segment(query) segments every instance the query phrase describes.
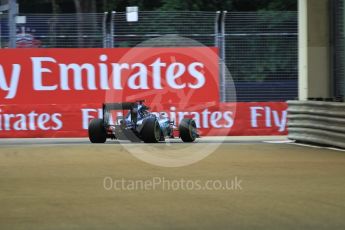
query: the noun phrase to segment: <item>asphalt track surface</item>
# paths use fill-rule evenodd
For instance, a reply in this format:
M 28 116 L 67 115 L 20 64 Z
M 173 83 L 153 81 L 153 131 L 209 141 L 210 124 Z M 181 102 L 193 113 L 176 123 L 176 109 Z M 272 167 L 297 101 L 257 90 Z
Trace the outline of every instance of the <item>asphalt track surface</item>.
M 246 138 L 227 138 L 221 142 L 218 138 L 200 138 L 196 144 L 186 144 L 174 140 L 170 145 L 162 144 L 153 145 L 111 142 L 104 144 L 90 144 L 87 139 L 0 139 L 0 229 L 185 229 L 345 229 L 345 152 L 340 150 L 287 143 L 283 137 Z M 216 144 L 217 150 L 199 162 L 183 167 L 160 167 L 142 161 L 129 153 L 128 148 L 147 148 L 160 154 L 168 149 L 176 148 L 176 155 L 186 155 L 190 145 L 203 149 Z M 204 188 L 207 181 L 221 183 L 238 181 L 238 186 L 215 188 L 217 186 Z M 165 182 L 154 187 L 127 187 L 133 182 L 153 182 Z M 187 188 L 183 181 L 193 185 Z M 120 187 L 109 186 L 116 182 Z M 201 189 L 196 185 L 201 184 Z

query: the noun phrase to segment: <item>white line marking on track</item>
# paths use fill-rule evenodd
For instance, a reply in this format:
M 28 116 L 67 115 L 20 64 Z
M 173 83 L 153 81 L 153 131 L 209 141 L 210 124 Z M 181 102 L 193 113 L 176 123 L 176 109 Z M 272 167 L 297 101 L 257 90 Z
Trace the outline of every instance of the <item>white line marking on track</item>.
M 333 147 L 329 147 L 327 148 L 331 150 L 338 151 L 345 152 L 345 149 L 342 149 Z
M 289 143 L 287 144 L 299 145 L 297 146 L 307 147 L 321 149 L 325 147 L 322 147 L 314 145 L 307 144 L 297 143 Z
M 335 151 L 338 151 L 345 152 L 345 149 L 338 148 L 334 147 L 325 147 L 308 144 L 305 144 L 292 142 L 290 143 L 285 143 L 288 144 L 295 145 L 305 147 L 320 149 L 327 149 Z
M 290 143 L 294 143 L 294 141 L 292 140 L 279 140 L 277 141 L 263 141 L 264 143 L 277 144 L 283 144 Z

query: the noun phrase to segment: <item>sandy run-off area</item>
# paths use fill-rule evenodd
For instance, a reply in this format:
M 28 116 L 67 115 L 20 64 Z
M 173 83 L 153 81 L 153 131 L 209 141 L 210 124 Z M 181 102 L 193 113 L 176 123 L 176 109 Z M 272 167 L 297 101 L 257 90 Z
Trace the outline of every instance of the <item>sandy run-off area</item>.
M 203 138 L 192 144 L 175 143 L 153 145 L 111 142 L 100 145 L 90 145 L 87 139 L 36 139 L 0 140 L 0 229 L 31 229 L 35 230 L 60 229 L 242 229 L 345 229 L 345 152 L 326 148 L 315 148 L 286 143 L 263 142 L 271 138 L 255 139 L 248 138 L 234 139 L 228 138 L 222 142 L 216 139 Z M 171 158 L 182 157 L 190 153 L 189 145 L 194 145 L 201 150 L 216 145 L 215 151 L 198 162 L 182 167 L 163 167 L 145 162 L 129 152 L 134 149 L 144 149 L 157 155 L 164 154 Z M 174 153 L 165 154 L 172 149 Z

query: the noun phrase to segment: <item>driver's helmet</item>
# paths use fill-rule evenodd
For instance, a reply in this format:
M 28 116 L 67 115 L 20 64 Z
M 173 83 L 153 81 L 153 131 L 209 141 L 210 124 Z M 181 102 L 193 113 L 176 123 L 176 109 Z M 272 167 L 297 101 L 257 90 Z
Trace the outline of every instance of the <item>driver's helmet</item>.
M 148 109 L 148 107 L 142 104 L 139 104 L 138 107 L 138 118 L 141 118 L 147 116 L 149 114 Z

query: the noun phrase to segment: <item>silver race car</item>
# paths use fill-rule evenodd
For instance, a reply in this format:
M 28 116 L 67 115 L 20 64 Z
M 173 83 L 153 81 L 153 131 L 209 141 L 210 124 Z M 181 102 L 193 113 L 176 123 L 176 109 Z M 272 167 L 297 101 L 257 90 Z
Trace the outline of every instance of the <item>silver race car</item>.
M 91 120 L 88 129 L 89 138 L 92 143 L 105 143 L 107 139 L 129 140 L 133 142 L 157 143 L 158 142 L 163 141 L 167 138 L 175 138 L 176 135 L 181 138 L 183 142 L 194 142 L 198 136 L 195 120 L 188 118 L 184 118 L 179 125 L 177 129 L 173 120 L 172 122 L 168 117 L 158 113 L 150 113 L 149 108 L 144 104 L 144 100 L 132 103 L 107 103 L 103 104 L 103 119 L 95 119 Z M 123 116 L 117 116 L 116 111 L 122 111 Z

